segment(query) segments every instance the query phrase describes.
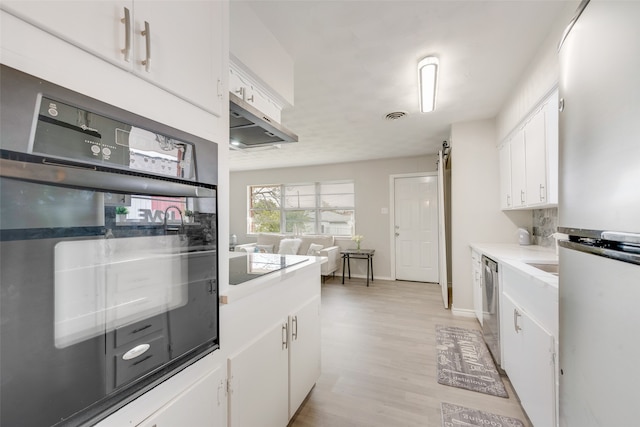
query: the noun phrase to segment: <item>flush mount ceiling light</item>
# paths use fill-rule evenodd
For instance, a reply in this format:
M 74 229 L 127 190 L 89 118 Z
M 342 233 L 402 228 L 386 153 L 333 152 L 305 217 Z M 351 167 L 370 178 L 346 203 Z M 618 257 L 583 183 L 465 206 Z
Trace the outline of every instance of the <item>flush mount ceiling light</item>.
M 438 66 L 439 66 L 438 58 L 434 57 L 426 57 L 418 63 L 419 78 L 420 106 L 422 112 L 430 112 L 435 110 L 437 87 Z

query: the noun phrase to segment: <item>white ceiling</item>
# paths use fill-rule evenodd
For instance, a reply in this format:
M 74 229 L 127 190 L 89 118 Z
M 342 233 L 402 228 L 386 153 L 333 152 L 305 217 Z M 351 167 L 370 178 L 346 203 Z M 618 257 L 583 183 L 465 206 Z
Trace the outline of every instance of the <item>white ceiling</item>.
M 282 111 L 282 124 L 299 135 L 299 143 L 283 144 L 282 148 L 259 151 L 230 151 L 230 167 L 232 171 L 322 164 L 432 154 L 437 153 L 448 134 L 452 123 L 495 117 L 566 4 L 562 1 L 544 0 L 482 1 L 478 0 L 412 1 L 324 1 L 312 0 L 278 1 L 248 1 L 259 17 L 293 58 L 295 70 L 295 105 Z M 417 62 L 427 55 L 439 56 L 440 66 L 437 107 L 434 113 L 420 113 L 417 91 Z M 385 120 L 385 114 L 403 110 L 409 115 L 396 121 Z

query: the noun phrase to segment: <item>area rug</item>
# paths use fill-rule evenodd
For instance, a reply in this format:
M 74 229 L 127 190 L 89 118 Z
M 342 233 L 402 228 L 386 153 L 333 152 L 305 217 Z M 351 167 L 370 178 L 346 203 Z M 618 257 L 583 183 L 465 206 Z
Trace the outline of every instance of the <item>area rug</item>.
M 495 414 L 443 402 L 441 403 L 442 423 L 442 427 L 477 426 L 485 427 L 489 426 L 498 427 L 525 427 L 522 421 L 518 419 Z
M 457 327 L 447 327 L 440 325 L 436 325 L 437 373 L 438 383 L 501 397 L 508 397 L 507 392 L 484 341 L 481 332 Z

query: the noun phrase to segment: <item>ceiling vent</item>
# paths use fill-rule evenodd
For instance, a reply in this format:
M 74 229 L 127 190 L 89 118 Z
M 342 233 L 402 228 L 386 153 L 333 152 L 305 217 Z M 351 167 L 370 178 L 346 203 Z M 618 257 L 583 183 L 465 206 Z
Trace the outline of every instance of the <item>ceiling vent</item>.
M 385 117 L 386 120 L 391 120 L 391 121 L 400 119 L 406 116 L 409 113 L 402 111 L 395 111 L 397 112 L 392 112 L 387 114 Z

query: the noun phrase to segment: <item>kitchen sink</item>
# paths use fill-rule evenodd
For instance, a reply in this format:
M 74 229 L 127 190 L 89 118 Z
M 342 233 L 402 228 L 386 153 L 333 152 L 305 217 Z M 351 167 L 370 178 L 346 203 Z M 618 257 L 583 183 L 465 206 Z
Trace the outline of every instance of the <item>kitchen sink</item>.
M 559 265 L 557 264 L 534 263 L 533 263 L 525 263 L 528 265 L 546 272 L 554 275 L 558 276 L 559 272 Z

